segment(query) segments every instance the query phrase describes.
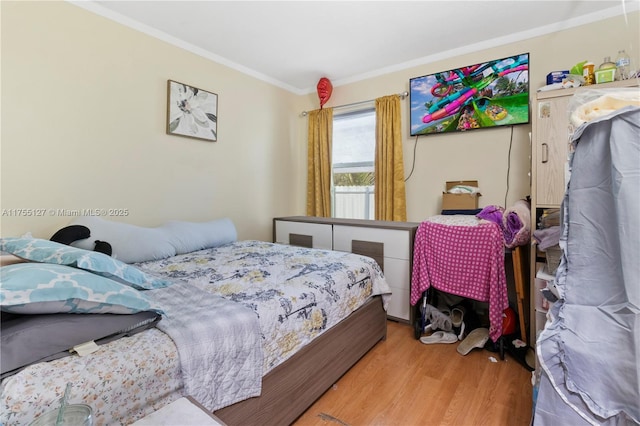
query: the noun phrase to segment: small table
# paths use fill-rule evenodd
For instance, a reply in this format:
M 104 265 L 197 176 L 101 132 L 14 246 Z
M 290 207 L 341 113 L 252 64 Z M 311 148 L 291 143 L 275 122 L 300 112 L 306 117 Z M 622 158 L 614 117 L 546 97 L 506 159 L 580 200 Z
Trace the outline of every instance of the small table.
M 421 223 L 416 233 L 414 246 L 413 269 L 411 287 L 411 304 L 416 305 L 422 294 L 431 287 L 452 294 L 489 303 L 490 335 L 493 342 L 497 342 L 502 334 L 503 312 L 509 305 L 504 264 L 504 235 L 497 224 L 480 220 L 473 216 L 441 216 L 432 217 Z
M 156 411 L 133 423 L 131 426 L 172 426 L 176 425 L 187 426 L 226 426 L 224 422 L 210 412 L 191 396 L 180 398 Z

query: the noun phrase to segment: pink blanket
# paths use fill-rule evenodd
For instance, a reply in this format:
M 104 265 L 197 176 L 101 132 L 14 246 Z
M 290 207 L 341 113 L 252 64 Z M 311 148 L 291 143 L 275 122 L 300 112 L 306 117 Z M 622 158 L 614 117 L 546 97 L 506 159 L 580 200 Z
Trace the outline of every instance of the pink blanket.
M 431 286 L 441 291 L 485 302 L 489 304 L 490 336 L 495 343 L 502 333 L 502 313 L 508 306 L 508 301 L 504 263 L 504 238 L 500 226 L 494 223 L 482 223 L 476 226 L 463 226 L 447 225 L 426 221 L 421 223 L 417 231 L 414 244 L 413 270 L 411 288 L 411 304 L 415 305 L 420 299 L 423 292 Z

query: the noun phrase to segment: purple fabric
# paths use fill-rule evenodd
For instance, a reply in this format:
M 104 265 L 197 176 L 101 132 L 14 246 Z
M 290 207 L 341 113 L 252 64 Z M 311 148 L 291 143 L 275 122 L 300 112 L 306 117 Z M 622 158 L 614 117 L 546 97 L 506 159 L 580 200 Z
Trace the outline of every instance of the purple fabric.
M 507 218 L 506 225 L 506 229 L 509 233 L 514 234 L 518 232 L 521 229 L 523 225 L 517 213 L 513 212 L 509 212 L 506 216 Z
M 494 205 L 490 205 L 483 208 L 476 216 L 477 218 L 487 220 L 496 223 L 502 227 L 503 217 L 503 208 L 499 206 Z
M 505 246 L 511 248 L 528 243 L 530 239 L 531 227 L 531 214 L 529 202 L 523 199 L 517 201 L 509 208 L 504 211 L 502 228 L 505 240 Z
M 521 230 L 523 226 L 522 222 L 519 217 L 515 212 L 511 212 L 505 215 L 506 221 L 505 219 L 506 226 L 503 227 L 503 231 L 505 242 L 512 242 L 515 238 L 520 230 Z
M 538 248 L 543 251 L 550 247 L 557 245 L 559 243 L 561 232 L 560 226 L 550 226 L 552 227 L 541 229 L 536 229 L 533 234 L 534 239 L 538 242 Z
M 503 234 L 505 246 L 509 248 L 525 244 L 529 241 L 530 227 L 529 220 L 530 210 L 527 200 L 519 200 L 513 206 L 506 210 L 502 206 L 493 205 L 485 206 L 475 217 L 486 220 L 498 224 Z

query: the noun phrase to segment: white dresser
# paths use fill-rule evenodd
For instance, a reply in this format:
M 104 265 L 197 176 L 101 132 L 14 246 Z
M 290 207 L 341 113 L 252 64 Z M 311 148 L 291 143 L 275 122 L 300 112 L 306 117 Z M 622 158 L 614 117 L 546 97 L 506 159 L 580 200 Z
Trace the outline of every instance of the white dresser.
M 273 232 L 274 242 L 323 249 L 350 252 L 368 256 L 376 260 L 382 269 L 393 294 L 390 301 L 387 313 L 389 318 L 404 322 L 413 323 L 413 311 L 410 304 L 410 292 L 414 237 L 420 223 L 349 219 L 327 218 L 300 216 L 274 218 Z

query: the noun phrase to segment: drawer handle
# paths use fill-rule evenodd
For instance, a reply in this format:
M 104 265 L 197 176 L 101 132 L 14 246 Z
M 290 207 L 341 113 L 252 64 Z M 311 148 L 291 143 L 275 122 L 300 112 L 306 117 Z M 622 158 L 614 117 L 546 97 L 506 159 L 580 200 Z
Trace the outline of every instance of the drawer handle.
M 547 163 L 548 161 L 548 145 L 547 143 L 543 143 L 542 146 L 542 163 Z

